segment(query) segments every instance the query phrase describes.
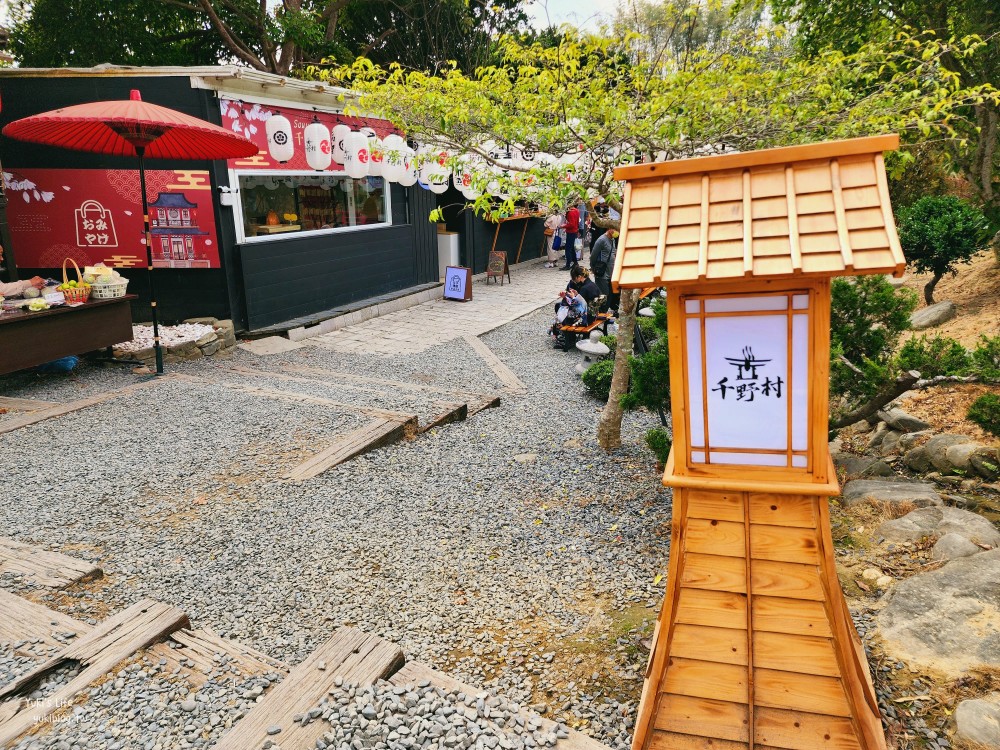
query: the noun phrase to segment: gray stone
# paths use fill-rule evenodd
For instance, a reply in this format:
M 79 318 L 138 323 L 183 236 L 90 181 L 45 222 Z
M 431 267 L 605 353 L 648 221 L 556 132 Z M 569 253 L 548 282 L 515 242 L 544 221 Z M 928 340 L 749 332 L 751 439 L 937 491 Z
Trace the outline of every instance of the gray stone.
M 927 440 L 935 434 L 933 430 L 919 430 L 921 431 L 912 432 L 902 435 L 899 440 L 898 447 L 900 451 L 907 451 L 918 446 L 923 444 Z
M 878 448 L 889 429 L 885 422 L 880 421 L 876 427 L 872 432 L 866 446 L 870 450 L 874 450 Z
M 889 541 L 898 542 L 913 542 L 931 536 L 942 536 L 953 532 L 974 543 L 994 547 L 1000 546 L 1000 531 L 987 519 L 975 513 L 957 508 L 945 507 L 924 507 L 913 511 L 900 518 L 887 521 L 881 524 L 878 529 L 879 534 Z
M 952 471 L 957 470 L 962 473 L 968 472 L 970 468 L 970 456 L 982 446 L 973 443 L 962 443 L 950 446 L 945 451 L 945 458 L 952 466 Z
M 187 357 L 194 351 L 198 351 L 198 347 L 195 341 L 186 341 L 173 346 L 167 347 L 166 352 L 179 357 Z
M 210 331 L 212 332 L 207 333 L 202 336 L 195 342 L 198 347 L 203 347 L 210 343 L 218 340 L 218 334 L 214 331 Z
M 897 444 L 904 433 L 894 430 L 889 430 L 882 439 L 880 446 L 880 453 L 884 456 L 896 453 L 897 449 Z
M 520 463 L 532 463 L 537 460 L 539 454 L 535 453 L 522 453 L 514 456 L 514 460 Z
M 217 339 L 209 343 L 200 349 L 204 356 L 211 356 L 218 352 L 222 346 L 222 341 Z
M 282 727 L 278 725 L 270 725 L 266 731 L 267 735 L 272 736 L 279 734 L 282 730 Z
M 844 504 L 849 507 L 868 498 L 874 500 L 891 504 L 912 503 L 918 507 L 935 506 L 943 505 L 943 500 L 930 483 L 906 480 L 898 478 L 893 481 L 871 480 L 852 480 L 844 486 L 842 497 Z
M 1000 477 L 1000 449 L 980 446 L 969 455 L 969 463 L 973 471 L 985 480 L 992 482 Z
M 197 707 L 196 701 L 189 699 L 184 701 L 179 705 L 182 711 L 190 713 L 195 711 Z
M 973 555 L 982 552 L 982 548 L 970 541 L 966 537 L 954 532 L 949 532 L 941 537 L 935 544 L 931 551 L 931 559 L 936 560 L 950 560 Z
M 848 479 L 854 479 L 864 477 L 882 476 L 883 477 L 894 476 L 894 471 L 890 466 L 880 459 L 868 456 L 859 456 L 852 454 L 840 452 L 831 455 L 836 467 L 842 470 Z
M 906 466 L 914 471 L 922 473 L 928 472 L 934 466 L 931 462 L 929 454 L 925 446 L 918 446 L 907 451 L 903 456 L 903 461 Z
M 911 327 L 915 330 L 921 330 L 940 325 L 955 317 L 957 313 L 957 308 L 954 303 L 947 301 L 943 301 L 915 311 L 911 316 Z
M 302 348 L 303 344 L 290 341 L 288 339 L 278 336 L 267 337 L 239 344 L 240 348 L 253 354 L 265 356 L 284 353 Z
M 976 742 L 989 748 L 1000 748 L 1000 693 L 994 693 L 984 699 L 971 699 L 960 702 L 955 711 L 954 716 L 957 736 L 968 741 Z
M 182 323 L 189 324 L 198 324 L 214 326 L 218 325 L 220 321 L 214 317 L 194 317 L 182 321 Z
M 909 433 L 927 430 L 931 425 L 908 414 L 901 409 L 897 408 L 877 412 L 877 416 L 886 423 L 893 430 L 905 433 Z
M 885 605 L 876 617 L 886 643 L 887 651 L 899 659 L 942 671 L 949 676 L 956 677 L 975 665 L 1000 666 L 1000 549 L 947 562 L 943 567 L 898 582 L 885 598 Z
M 947 457 L 947 449 L 958 444 L 971 442 L 970 438 L 966 436 L 946 433 L 933 436 L 924 446 L 928 452 L 928 456 L 933 466 L 939 471 L 943 473 L 947 473 L 951 471 L 952 465 Z

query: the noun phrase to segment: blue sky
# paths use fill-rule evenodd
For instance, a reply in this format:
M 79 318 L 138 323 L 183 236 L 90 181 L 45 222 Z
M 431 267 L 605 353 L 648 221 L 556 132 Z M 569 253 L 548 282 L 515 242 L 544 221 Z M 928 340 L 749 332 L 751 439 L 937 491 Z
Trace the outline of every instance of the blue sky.
M 613 15 L 614 9 L 622 3 L 618 0 L 535 0 L 527 7 L 533 24 L 536 28 L 543 27 L 550 23 L 557 25 L 567 23 L 590 30 L 596 30 L 601 18 L 610 19 Z

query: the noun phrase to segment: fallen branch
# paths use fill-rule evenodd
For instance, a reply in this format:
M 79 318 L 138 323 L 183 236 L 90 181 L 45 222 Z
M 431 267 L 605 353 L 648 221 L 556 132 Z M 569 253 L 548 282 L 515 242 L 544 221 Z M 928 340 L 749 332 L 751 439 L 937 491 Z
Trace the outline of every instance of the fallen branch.
M 882 390 L 867 403 L 853 410 L 830 422 L 830 429 L 838 429 L 855 423 L 862 420 L 867 420 L 886 405 L 914 387 L 920 378 L 920 373 L 914 370 L 903 373 L 891 384 Z
M 976 375 L 964 376 L 950 376 L 942 375 L 931 378 L 918 380 L 913 387 L 915 389 L 924 389 L 954 383 L 964 384 L 973 383 L 981 383 L 990 385 L 997 384 L 999 381 L 985 380 Z

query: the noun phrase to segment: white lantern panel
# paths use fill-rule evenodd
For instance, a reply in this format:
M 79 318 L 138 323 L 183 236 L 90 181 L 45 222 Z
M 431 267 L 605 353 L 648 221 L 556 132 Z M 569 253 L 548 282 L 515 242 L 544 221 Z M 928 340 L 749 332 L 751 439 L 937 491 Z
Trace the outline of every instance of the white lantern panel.
M 807 314 L 797 314 L 792 316 L 792 377 L 791 388 L 792 420 L 792 450 L 805 451 L 808 447 L 807 416 L 808 412 L 809 338 L 809 319 Z
M 381 139 L 374 137 L 369 137 L 369 151 L 370 155 L 368 176 L 383 176 L 384 172 L 384 147 Z
M 329 167 L 332 160 L 330 131 L 322 123 L 314 122 L 306 127 L 304 133 L 304 145 L 306 160 L 309 166 L 316 171 L 323 171 Z
M 345 164 L 346 153 L 345 149 L 347 136 L 351 133 L 349 126 L 342 124 L 337 124 L 332 130 L 332 149 L 333 160 L 340 164 Z
M 749 298 L 745 297 L 709 299 L 705 300 L 705 311 L 709 313 L 771 311 L 783 311 L 788 309 L 788 298 L 784 296 L 763 296 Z
M 358 132 L 351 132 L 345 140 L 345 160 L 344 167 L 348 175 L 354 178 L 360 178 L 368 175 L 370 154 L 368 138 L 365 134 Z
M 690 443 L 692 447 L 705 447 L 704 426 L 704 411 L 701 407 L 703 395 L 700 319 L 690 319 L 686 321 L 687 337 L 687 376 L 689 402 L 692 406 L 690 410 L 691 419 L 690 430 Z M 704 462 L 704 452 L 700 461 Z
M 793 309 L 798 310 L 807 309 L 809 305 L 809 295 L 805 294 L 793 295 Z
M 700 313 L 701 308 L 701 304 L 700 300 L 687 300 L 685 303 L 685 311 L 690 314 L 696 314 Z
M 290 160 L 294 154 L 294 148 L 290 121 L 282 115 L 272 115 L 265 123 L 265 130 L 267 138 L 269 154 L 273 160 L 284 163 Z

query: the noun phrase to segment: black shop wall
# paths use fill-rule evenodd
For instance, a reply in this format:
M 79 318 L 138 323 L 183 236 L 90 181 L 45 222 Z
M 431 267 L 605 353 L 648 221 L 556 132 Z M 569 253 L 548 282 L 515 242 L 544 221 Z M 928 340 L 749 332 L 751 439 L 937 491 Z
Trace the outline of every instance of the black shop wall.
M 132 89 L 139 89 L 144 101 L 167 107 L 218 124 L 220 120 L 217 101 L 211 92 L 191 88 L 189 76 L 118 77 L 106 75 L 71 77 L 4 77 L 0 82 L 3 107 L 0 111 L 0 127 L 18 119 L 62 107 L 97 101 L 128 99 Z M 157 269 L 155 279 L 160 319 L 168 323 L 195 316 L 234 317 L 226 282 L 227 261 L 232 262 L 231 245 L 222 238 L 226 226 L 217 201 L 213 201 L 216 223 L 220 233 L 220 269 Z M 21 168 L 77 169 L 138 169 L 136 160 L 37 145 L 1 138 L 0 153 L 5 171 L 16 171 Z M 119 269 L 130 281 L 128 292 L 140 296 L 132 308 L 134 321 L 150 320 L 149 291 L 146 269 L 142 268 Z M 208 170 L 211 174 L 213 195 L 217 195 L 217 163 L 199 161 L 146 160 L 148 169 Z M 21 279 L 36 275 L 61 279 L 61 268 L 29 268 L 18 265 Z M 120 237 L 121 242 L 132 240 L 141 245 L 141 233 L 135 238 Z M 16 237 L 13 250 L 16 258 Z

